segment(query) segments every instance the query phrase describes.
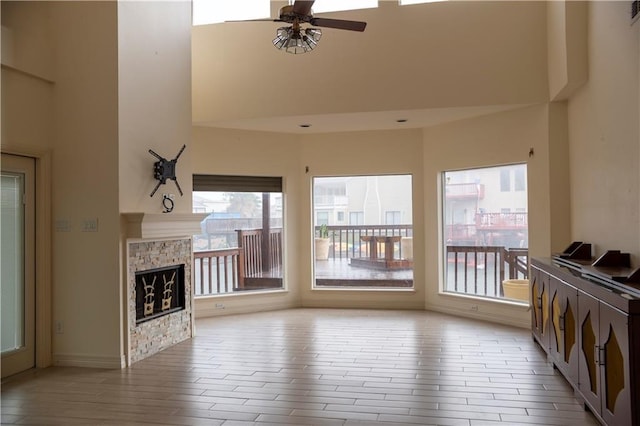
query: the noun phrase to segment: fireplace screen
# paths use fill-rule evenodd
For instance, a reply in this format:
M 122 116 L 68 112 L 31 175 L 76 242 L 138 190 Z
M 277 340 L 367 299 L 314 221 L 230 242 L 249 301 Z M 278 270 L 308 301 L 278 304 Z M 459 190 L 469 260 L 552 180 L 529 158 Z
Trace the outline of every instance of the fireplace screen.
M 141 323 L 174 312 L 185 309 L 184 265 L 178 265 L 136 272 L 135 280 L 136 284 L 136 324 Z

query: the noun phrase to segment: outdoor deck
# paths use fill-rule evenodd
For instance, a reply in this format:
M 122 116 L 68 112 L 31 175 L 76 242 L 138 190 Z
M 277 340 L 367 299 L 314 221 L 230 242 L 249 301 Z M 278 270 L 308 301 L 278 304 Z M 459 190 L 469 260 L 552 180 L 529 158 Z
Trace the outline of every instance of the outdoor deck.
M 413 269 L 395 270 L 379 270 L 353 266 L 349 264 L 349 259 L 342 259 L 337 259 L 321 260 L 315 261 L 315 284 L 319 287 L 329 287 L 333 286 L 350 287 L 413 287 Z
M 338 287 L 347 288 L 413 288 L 412 252 L 410 227 L 395 225 L 383 225 L 378 227 L 329 227 L 330 237 L 330 248 L 327 260 L 314 260 L 314 284 L 316 288 Z M 237 231 L 238 247 L 194 252 L 194 276 L 196 297 L 231 293 L 252 290 L 261 290 L 282 288 L 283 253 L 282 246 L 282 230 L 274 228 L 266 232 L 262 229 Z M 508 248 L 504 246 L 446 245 L 447 269 L 444 291 L 486 297 L 503 298 L 502 282 L 506 279 L 528 279 L 528 250 L 524 248 Z M 360 260 L 360 265 L 353 265 L 355 259 Z

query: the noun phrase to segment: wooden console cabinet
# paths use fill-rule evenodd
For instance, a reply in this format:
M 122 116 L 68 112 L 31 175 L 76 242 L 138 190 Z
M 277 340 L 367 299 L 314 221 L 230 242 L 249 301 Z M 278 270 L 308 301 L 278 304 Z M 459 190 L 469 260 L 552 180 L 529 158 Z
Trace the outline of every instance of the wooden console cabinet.
M 631 425 L 640 425 L 640 286 L 625 279 L 623 274 L 615 275 L 610 267 L 594 267 L 591 262 L 567 262 L 555 259 L 531 259 L 532 335 L 548 355 L 549 359 L 574 388 L 576 394 L 603 424 L 614 426 Z M 630 268 L 625 271 L 637 277 Z

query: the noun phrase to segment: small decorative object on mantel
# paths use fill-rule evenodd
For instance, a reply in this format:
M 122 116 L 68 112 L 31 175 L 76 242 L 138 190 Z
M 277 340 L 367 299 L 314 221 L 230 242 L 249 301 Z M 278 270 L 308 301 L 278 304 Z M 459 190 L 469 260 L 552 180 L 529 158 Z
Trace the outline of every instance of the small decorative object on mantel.
M 168 160 L 153 151 L 154 150 L 149 149 L 149 153 L 160 160 L 154 163 L 154 178 L 158 180 L 158 183 L 150 195 L 151 198 L 156 192 L 161 184 L 165 184 L 168 178 L 174 181 L 181 196 L 183 196 L 183 192 L 177 180 L 175 172 L 176 164 L 178 159 L 187 146 L 184 145 L 173 160 Z

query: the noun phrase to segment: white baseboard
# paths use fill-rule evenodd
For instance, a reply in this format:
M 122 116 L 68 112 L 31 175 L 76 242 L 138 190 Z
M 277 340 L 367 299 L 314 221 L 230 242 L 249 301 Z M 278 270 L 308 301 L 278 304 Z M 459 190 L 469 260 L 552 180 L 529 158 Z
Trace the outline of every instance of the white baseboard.
M 531 329 L 531 324 L 529 316 L 525 318 L 519 317 L 510 317 L 505 315 L 501 315 L 495 312 L 487 313 L 489 312 L 481 312 L 465 311 L 441 305 L 429 304 L 426 308 L 426 310 L 442 313 L 465 318 L 475 319 L 498 324 L 512 326 L 520 328 Z
M 275 303 L 262 304 L 252 303 L 245 306 L 240 304 L 225 304 L 223 309 L 216 307 L 215 300 L 206 301 L 200 301 L 196 300 L 196 305 L 194 310 L 196 319 L 227 315 L 252 313 L 298 308 L 299 306 L 287 301 Z
M 54 366 L 76 367 L 91 368 L 114 369 L 120 369 L 126 367 L 126 360 L 124 355 L 117 357 L 100 356 L 80 354 L 53 354 Z

